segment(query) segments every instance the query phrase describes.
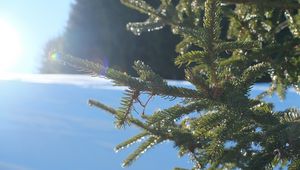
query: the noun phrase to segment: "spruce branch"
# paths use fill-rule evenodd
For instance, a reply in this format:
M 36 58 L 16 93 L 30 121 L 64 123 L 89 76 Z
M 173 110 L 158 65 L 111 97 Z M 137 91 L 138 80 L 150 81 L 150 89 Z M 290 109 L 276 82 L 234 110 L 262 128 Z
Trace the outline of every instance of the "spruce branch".
M 221 1 L 225 3 L 238 4 L 252 4 L 269 8 L 289 9 L 298 9 L 300 8 L 300 4 L 294 1 L 290 0 L 256 0 L 223 0 Z
M 194 164 L 194 168 L 192 169 L 201 169 L 202 167 L 203 166 L 199 163 L 200 161 L 197 156 L 194 152 L 193 150 L 190 154 L 190 158 L 193 162 Z
M 127 86 L 133 89 L 141 91 L 146 91 L 151 93 L 152 94 L 157 95 L 177 97 L 198 98 L 200 99 L 203 98 L 203 95 L 197 91 L 192 89 L 182 87 L 178 87 L 165 84 L 166 83 L 160 84 L 155 84 L 136 78 L 130 76 L 125 73 L 109 68 L 105 67 L 100 64 L 70 56 L 71 55 L 62 55 L 62 61 L 73 67 L 78 68 L 94 75 L 100 76 L 104 76 L 114 81 L 115 84 L 119 86 Z
M 272 83 L 267 90 L 263 92 L 256 96 L 257 101 L 258 100 L 262 100 L 264 97 L 272 95 L 276 90 L 276 85 L 273 83 Z
M 300 167 L 300 159 L 298 158 L 293 160 L 292 160 L 290 165 L 288 169 L 291 170 L 298 170 Z
M 139 11 L 152 17 L 153 17 L 154 21 L 154 22 L 159 21 L 164 21 L 162 22 L 176 27 L 180 26 L 180 24 L 175 20 L 166 16 L 167 8 L 169 7 L 167 2 L 166 4 L 165 2 L 164 6 L 159 6 L 162 7 L 157 10 L 143 0 L 120 0 L 122 1 L 120 2 L 129 7 Z M 129 26 L 135 23 L 132 23 L 128 25 L 129 30 L 133 31 L 133 28 Z M 136 32 L 140 32 L 136 35 L 138 35 L 142 32 L 138 31 Z M 163 26 L 164 25 L 160 25 L 159 27 Z M 148 21 L 149 23 L 149 20 Z
M 121 117 L 122 115 L 119 111 L 100 102 L 95 100 L 89 99 L 88 103 L 89 103 L 90 106 L 94 106 L 102 110 L 104 110 L 113 115 L 116 117 Z M 131 123 L 140 128 L 150 132 L 155 133 L 155 131 L 151 128 L 146 126 L 146 124 L 137 119 L 132 117 L 128 117 L 127 120 L 130 124 Z
M 141 121 L 137 119 L 132 117 L 128 117 L 127 120 L 129 123 L 133 124 L 138 127 L 152 134 L 153 135 L 164 137 L 164 139 L 174 140 L 176 138 L 180 138 L 181 135 L 187 133 L 185 132 L 181 132 L 179 128 L 178 130 L 178 127 L 166 127 L 168 128 L 164 131 L 159 131 L 159 129 L 156 129 Z M 94 106 L 106 111 L 117 117 L 121 117 L 122 115 L 119 111 L 112 108 L 100 102 L 93 100 L 90 99 L 89 101 L 89 105 L 92 106 Z M 169 133 L 169 130 L 170 128 L 174 130 L 172 131 L 176 133 L 175 134 L 171 133 Z
M 125 125 L 129 116 L 131 116 L 131 111 L 134 106 L 133 106 L 135 101 L 137 101 L 140 94 L 140 91 L 136 90 L 126 89 L 125 92 L 124 96 L 121 101 L 121 105 L 122 105 L 119 109 L 120 115 L 116 117 L 117 121 L 116 123 L 117 127 L 121 127 Z
M 212 54 L 213 46 L 214 42 L 215 42 L 219 39 L 220 33 L 220 24 L 221 20 L 220 15 L 220 4 L 219 0 L 207 0 L 205 3 L 205 10 L 204 23 L 205 35 L 206 49 L 210 55 L 214 54 L 213 52 Z
M 284 14 L 285 14 L 285 16 L 287 19 L 289 26 L 289 28 L 291 32 L 294 36 L 294 37 L 298 37 L 299 39 L 300 33 L 300 29 L 298 24 L 297 21 L 293 15 L 292 16 L 289 10 L 286 10 Z
M 175 60 L 175 64 L 181 66 L 186 65 L 186 79 L 194 85 L 196 89 L 172 86 L 147 65 L 140 61 L 136 61 L 133 66 L 139 77 L 133 77 L 125 73 L 94 63 L 69 56 L 62 56 L 63 62 L 93 75 L 106 77 L 113 80 L 115 85 L 129 87 L 122 99 L 120 109 L 115 109 L 94 100 L 89 100 L 89 104 L 111 113 L 116 119 L 118 125 L 131 124 L 140 128 L 141 132 L 117 146 L 115 150 L 120 150 L 139 141 L 144 141 L 124 162 L 123 166 L 128 166 L 148 149 L 165 140 L 171 140 L 179 151 L 179 155 L 192 154 L 191 160 L 195 160 L 194 170 L 210 166 L 211 169 L 232 169 L 236 168 L 249 169 L 269 168 L 279 163 L 284 166 L 287 161 L 291 162 L 290 168 L 298 167 L 298 159 L 300 147 L 299 130 L 300 111 L 292 108 L 282 111 L 274 111 L 274 106 L 264 101 L 263 97 L 276 91 L 283 97 L 289 86 L 299 86 L 299 75 L 300 69 L 298 27 L 299 14 L 292 9 L 300 9 L 299 2 L 290 0 L 192 0 L 182 0 L 178 1 L 164 0 L 158 8 L 154 8 L 143 0 L 120 0 L 124 4 L 149 16 L 145 22 L 133 23 L 128 23 L 128 29 L 138 35 L 142 32 L 156 30 L 168 25 L 171 26 L 172 32 L 183 37 L 182 41 L 177 45 L 176 50 L 181 54 Z M 157 96 L 164 97 L 181 98 L 182 103 L 145 115 L 135 115 L 130 113 L 137 104 L 145 108 L 152 97 Z M 270 89 L 253 99 L 249 97 L 251 88 L 258 78 L 270 74 L 272 81 Z M 143 103 L 139 97 L 144 94 L 151 96 Z M 236 142 L 235 146 L 227 148 L 227 142 Z M 229 22 L 228 28 L 222 23 Z M 256 150 L 252 145 L 259 146 Z
M 218 44 L 216 48 L 216 49 L 218 52 L 222 52 L 227 50 L 230 51 L 238 49 L 252 49 L 259 48 L 261 47 L 261 43 L 257 41 L 240 42 L 236 41 L 237 42 L 223 42 Z
M 188 169 L 176 167 L 175 166 L 174 170 L 188 170 Z
M 241 35 L 236 35 L 235 35 L 234 31 L 235 32 L 238 30 L 242 32 L 244 32 L 242 33 L 251 37 L 251 40 L 256 40 L 256 36 L 252 29 L 249 27 L 251 26 L 249 22 L 246 21 L 241 19 L 242 17 L 234 11 L 226 9 L 224 9 L 224 15 L 228 16 L 231 20 L 230 25 L 231 23 L 231 27 L 230 27 L 228 32 L 229 36 L 237 37 L 236 36 L 237 36 L 238 40 L 241 40 Z
M 139 22 L 129 23 L 126 25 L 127 29 L 128 30 L 132 31 L 134 35 L 139 35 L 143 32 L 149 31 L 148 32 L 162 29 L 165 25 L 166 24 L 159 19 L 155 18 L 153 19 L 149 19 L 144 22 Z
M 142 13 L 151 15 L 149 14 L 156 14 L 156 10 L 150 5 L 143 0 L 121 0 L 121 4 L 122 3 L 127 6 L 136 10 L 140 11 Z
M 195 135 L 199 135 L 200 136 L 208 132 L 210 132 L 210 128 L 211 129 L 218 126 L 217 125 L 223 120 L 225 115 L 223 115 L 219 113 L 212 111 L 208 111 L 210 112 L 207 112 L 200 117 L 191 122 L 192 127 L 198 127 L 195 130 Z
M 150 82 L 154 84 L 162 84 L 166 85 L 167 83 L 164 79 L 153 71 L 149 66 L 145 64 L 141 61 L 137 60 L 139 61 L 135 61 L 134 64 L 133 68 L 135 69 L 139 76 L 139 77 L 141 80 Z
M 282 118 L 282 121 L 289 122 L 291 122 L 300 121 L 300 110 L 295 108 L 292 108 L 288 109 L 280 114 L 282 114 L 281 120 Z
M 192 46 L 192 42 L 196 43 L 197 42 L 193 40 L 195 39 L 191 36 L 184 36 L 184 37 L 176 46 L 175 51 L 180 54 L 182 54 L 186 53 L 191 46 Z
M 179 56 L 175 59 L 175 64 L 179 66 L 180 67 L 184 64 L 188 65 L 187 66 L 191 64 L 191 63 L 195 63 L 200 64 L 209 62 L 207 60 L 208 53 L 204 51 L 191 51 L 186 53 L 185 53 Z
M 211 90 L 207 81 L 207 76 L 202 72 L 199 73 L 198 71 L 194 69 L 189 69 L 189 68 L 185 70 L 185 74 L 186 80 L 192 83 L 198 90 L 202 92 L 204 96 L 208 98 L 211 92 L 210 92 Z
M 119 113 L 118 111 L 113 108 L 106 105 L 95 100 L 90 99 L 89 101 L 88 99 L 88 104 L 93 107 L 94 105 L 94 107 L 98 107 L 100 109 L 108 112 L 112 114 L 113 115 L 118 115 Z
M 199 98 L 200 98 L 204 97 L 198 91 L 191 89 L 162 84 L 159 85 L 140 80 L 141 79 L 134 78 L 123 73 L 116 71 L 110 68 L 107 72 L 106 76 L 109 78 L 113 79 L 117 84 L 131 87 L 131 88 L 140 90 L 141 91 L 146 91 L 151 93 L 154 95 L 170 96 L 175 97 Z
M 242 76 L 242 81 L 245 83 L 246 87 L 253 84 L 256 80 L 262 76 L 267 73 L 267 72 L 270 68 L 270 64 L 268 63 L 260 63 L 256 64 L 247 68 L 244 72 Z
M 151 136 L 153 137 L 149 137 L 149 139 L 140 145 L 133 153 L 128 156 L 126 160 L 125 159 L 122 165 L 122 167 L 127 167 L 134 161 L 137 159 L 148 150 L 154 146 L 155 145 L 163 141 L 164 140 L 160 138 L 155 136 Z
M 196 111 L 198 112 L 207 107 L 207 103 L 203 101 L 195 101 L 197 102 L 193 102 L 185 106 L 176 105 L 167 109 L 162 110 L 160 111 L 154 112 L 152 116 L 147 120 L 147 122 L 149 126 L 155 123 L 164 121 L 165 122 L 174 122 L 174 120 L 176 120 L 194 111 Z
M 143 140 L 141 139 L 148 137 L 146 136 L 150 135 L 150 133 L 146 131 L 145 131 L 141 133 L 135 136 L 134 136 L 127 140 L 119 144 L 115 147 L 115 151 L 117 152 L 123 149 L 127 148 L 131 145 L 137 142 Z
M 218 82 L 217 67 L 215 63 L 215 61 L 218 55 L 215 51 L 215 42 L 219 41 L 220 31 L 220 25 L 221 21 L 220 14 L 221 13 L 220 2 L 219 0 L 207 0 L 205 3 L 204 21 L 203 25 L 205 33 L 204 40 L 205 40 L 203 49 L 207 52 L 208 56 L 207 59 L 207 64 L 209 67 L 209 76 L 212 82 L 213 86 L 218 86 Z

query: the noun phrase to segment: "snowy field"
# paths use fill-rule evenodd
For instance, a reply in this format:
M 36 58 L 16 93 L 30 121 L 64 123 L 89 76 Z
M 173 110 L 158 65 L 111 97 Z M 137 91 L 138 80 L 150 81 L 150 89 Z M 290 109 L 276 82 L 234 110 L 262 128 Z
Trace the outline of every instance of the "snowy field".
M 132 127 L 125 130 L 118 130 L 114 128 L 112 116 L 98 109 L 89 107 L 87 103 L 88 98 L 96 99 L 110 105 L 117 107 L 125 87 L 114 87 L 109 80 L 103 78 L 93 77 L 82 75 L 29 75 L 6 74 L 0 76 L 0 170 L 116 170 L 123 169 L 120 165 L 133 148 L 117 153 L 113 150 L 114 146 L 136 133 L 138 130 Z M 189 168 L 191 165 L 187 158 L 178 158 L 176 150 L 173 147 L 172 143 L 165 143 L 157 146 L 145 154 L 131 166 L 127 170 L 171 170 L 176 166 Z M 275 96 L 266 98 L 266 100 L 275 102 L 277 111 L 289 107 L 300 107 L 300 96 L 291 89 L 288 93 L 287 100 L 282 102 Z M 161 108 L 165 108 L 170 106 L 176 102 L 163 102 L 162 99 L 156 98 L 147 110 L 149 112 Z M 257 94 L 269 86 L 266 84 L 259 84 L 254 86 L 251 95 Z M 171 84 L 180 86 L 191 87 L 191 85 L 182 81 L 170 81 Z

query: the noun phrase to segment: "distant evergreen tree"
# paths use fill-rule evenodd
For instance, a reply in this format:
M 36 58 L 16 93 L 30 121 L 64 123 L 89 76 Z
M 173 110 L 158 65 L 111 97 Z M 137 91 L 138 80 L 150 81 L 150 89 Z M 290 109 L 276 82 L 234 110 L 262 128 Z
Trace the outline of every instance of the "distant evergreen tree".
M 62 59 L 72 66 L 79 67 L 92 74 L 103 75 L 113 80 L 118 85 L 129 86 L 121 102 L 121 107 L 116 109 L 94 100 L 89 100 L 89 104 L 111 113 L 115 118 L 115 124 L 119 127 L 134 125 L 141 129 L 140 133 L 117 146 L 115 150 L 120 150 L 129 146 L 134 143 L 142 141 L 136 150 L 124 161 L 123 166 L 128 166 L 149 149 L 166 140 L 172 141 L 178 150 L 180 156 L 189 155 L 194 164 L 193 169 L 271 169 L 277 166 L 282 167 L 287 166 L 292 170 L 300 170 L 300 111 L 296 108 L 291 108 L 281 111 L 275 111 L 273 104 L 263 100 L 265 96 L 276 93 L 284 100 L 287 88 L 293 88 L 299 92 L 300 52 L 300 3 L 295 0 L 182 0 L 175 1 L 169 0 L 161 0 L 161 5 L 155 8 L 142 0 L 121 0 L 123 4 L 150 16 L 145 22 L 129 23 L 126 27 L 137 34 L 147 30 L 157 30 L 167 25 L 171 26 L 173 33 L 181 36 L 182 40 L 176 47 L 181 54 L 176 58 L 175 62 L 178 66 L 185 67 L 185 78 L 195 87 L 191 89 L 169 85 L 160 75 L 153 72 L 150 67 L 139 61 L 135 62 L 134 67 L 139 77 L 134 77 L 103 65 L 73 57 L 69 55 L 62 55 Z M 181 102 L 169 108 L 156 111 L 151 114 L 142 112 L 138 115 L 132 113 L 136 107 L 146 107 L 149 100 L 141 101 L 140 95 L 151 97 L 156 96 L 166 97 L 166 99 L 178 98 Z M 258 78 L 269 73 L 272 81 L 268 90 L 252 98 L 249 93 L 253 85 Z M 221 17 L 226 17 L 230 21 L 226 36 L 221 36 Z M 183 168 L 174 168 L 178 170 Z
M 63 35 L 57 39 L 62 39 L 62 43 L 60 49 L 67 53 L 77 57 L 94 61 L 104 61 L 111 67 L 134 74 L 136 72 L 132 69 L 132 65 L 135 60 L 142 60 L 153 67 L 153 69 L 163 76 L 170 79 L 184 79 L 184 73 L 183 69 L 179 69 L 174 66 L 174 59 L 177 54 L 174 49 L 180 38 L 172 35 L 170 29 L 166 28 L 156 32 L 144 34 L 140 36 L 135 36 L 133 33 L 126 30 L 126 24 L 130 21 L 141 21 L 145 19 L 147 15 L 142 15 L 134 11 L 129 9 L 116 0 L 76 0 L 72 8 L 69 18 L 66 29 Z M 77 72 L 67 67 L 59 66 L 55 66 L 55 67 L 46 60 L 41 69 L 41 72 L 63 72 L 68 73 Z M 148 0 L 154 5 L 158 6 L 160 1 L 158 0 Z M 48 56 L 49 51 L 46 50 L 44 56 L 45 60 Z M 51 45 L 55 48 L 55 44 Z M 54 41 L 56 40 L 51 40 L 50 43 Z

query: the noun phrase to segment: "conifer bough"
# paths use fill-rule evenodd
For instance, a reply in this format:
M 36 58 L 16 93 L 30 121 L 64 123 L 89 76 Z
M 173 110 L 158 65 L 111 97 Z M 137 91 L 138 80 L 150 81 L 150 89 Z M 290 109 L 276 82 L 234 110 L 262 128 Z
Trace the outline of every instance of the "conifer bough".
M 124 161 L 123 166 L 128 166 L 148 150 L 158 144 L 165 141 L 172 141 L 180 156 L 189 155 L 194 164 L 193 169 L 271 169 L 276 166 L 287 167 L 291 169 L 300 169 L 300 112 L 296 107 L 280 111 L 274 110 L 274 105 L 263 100 L 265 96 L 276 93 L 284 100 L 287 88 L 294 88 L 299 91 L 300 52 L 300 19 L 299 2 L 295 0 L 183 0 L 176 1 L 168 0 L 161 0 L 161 5 L 157 8 L 153 7 L 143 0 L 121 0 L 125 5 L 150 16 L 145 22 L 129 23 L 127 29 L 138 35 L 144 31 L 153 31 L 169 25 L 174 34 L 179 34 L 183 40 L 177 45 L 176 50 L 180 54 L 175 60 L 176 65 L 186 68 L 186 79 L 195 87 L 191 89 L 169 85 L 163 78 L 153 72 L 150 67 L 138 60 L 134 65 L 139 77 L 134 77 L 99 64 L 64 55 L 62 59 L 69 64 L 96 75 L 105 76 L 114 81 L 116 85 L 129 86 L 122 99 L 120 108 L 113 108 L 94 100 L 89 100 L 89 104 L 111 113 L 115 118 L 115 122 L 118 127 L 133 125 L 141 128 L 140 133 L 117 146 L 115 150 L 121 150 L 137 142 L 142 142 L 136 150 Z M 149 113 L 144 113 L 145 109 L 138 115 L 132 114 L 137 106 L 146 107 L 152 96 L 159 96 L 166 97 L 166 103 L 171 98 L 178 98 L 181 102 L 169 108 Z M 268 90 L 253 98 L 249 97 L 251 88 L 256 81 L 263 76 L 270 76 L 272 81 Z M 141 101 L 141 94 L 150 97 L 145 101 Z

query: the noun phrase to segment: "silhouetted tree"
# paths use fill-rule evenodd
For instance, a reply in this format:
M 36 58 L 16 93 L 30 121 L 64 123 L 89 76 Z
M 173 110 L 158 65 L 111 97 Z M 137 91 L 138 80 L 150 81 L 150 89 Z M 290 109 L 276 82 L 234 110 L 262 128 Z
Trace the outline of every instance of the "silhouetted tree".
M 178 69 L 173 63 L 176 56 L 178 55 L 174 49 L 179 40 L 179 37 L 173 36 L 168 27 L 155 32 L 147 33 L 137 36 L 126 30 L 126 24 L 130 21 L 142 21 L 147 17 L 127 8 L 118 1 L 114 0 L 76 0 L 76 3 L 72 5 L 72 9 L 69 18 L 66 29 L 63 35 L 55 40 L 50 40 L 47 46 L 49 47 L 49 43 L 55 50 L 56 46 L 55 42 L 59 42 L 60 49 L 59 50 L 77 57 L 94 61 L 100 61 L 111 67 L 134 74 L 135 73 L 131 67 L 134 61 L 139 59 L 150 65 L 154 70 L 166 78 L 176 79 L 185 77 L 184 76 L 182 69 Z M 59 66 L 55 66 L 47 61 L 45 61 L 41 70 L 41 72 L 65 72 L 70 73 L 70 68 Z M 151 0 L 151 4 L 155 6 L 159 6 L 159 0 Z M 47 58 L 50 48 L 46 48 L 44 58 Z

